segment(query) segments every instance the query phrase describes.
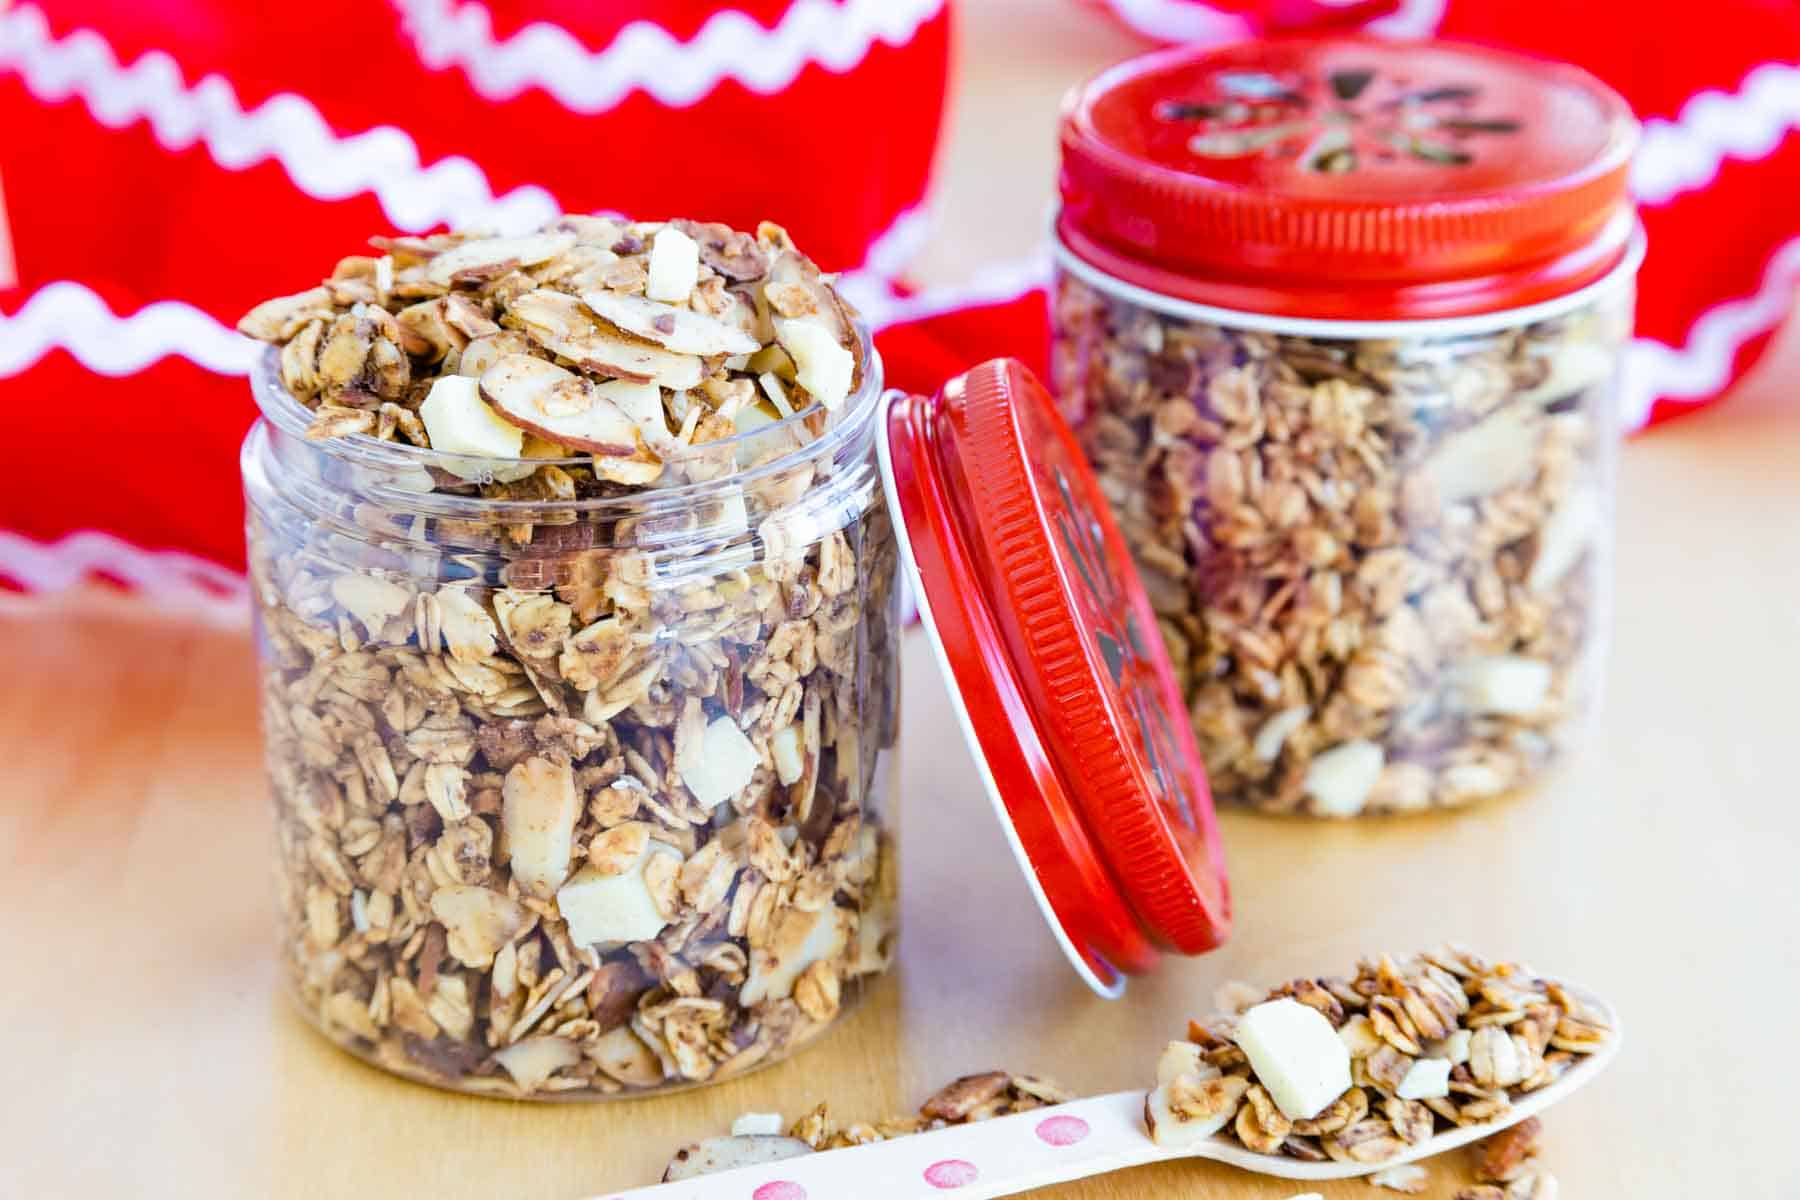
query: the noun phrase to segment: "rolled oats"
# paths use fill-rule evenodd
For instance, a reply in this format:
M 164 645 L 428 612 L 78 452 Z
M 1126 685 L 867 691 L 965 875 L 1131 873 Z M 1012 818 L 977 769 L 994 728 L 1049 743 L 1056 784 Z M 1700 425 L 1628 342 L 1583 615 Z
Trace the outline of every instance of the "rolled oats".
M 322 286 L 257 306 L 240 328 L 276 344 L 255 379 L 266 420 L 246 448 L 250 556 L 263 661 L 262 702 L 276 821 L 284 967 L 303 1009 L 335 1041 L 391 1071 L 444 1086 L 511 1097 L 593 1097 L 731 1077 L 803 1044 L 849 1007 L 893 955 L 896 877 L 887 803 L 897 713 L 892 535 L 872 468 L 867 337 L 833 287 L 774 225 L 750 234 L 687 222 L 640 224 L 570 215 L 525 238 L 453 234 L 374 240 L 384 256 L 346 258 Z
M 1362 961 L 1352 976 L 1294 980 L 1270 991 L 1233 982 L 1214 992 L 1218 1010 L 1210 1019 L 1190 1022 L 1187 1042 L 1170 1043 L 1158 1058 L 1156 1087 L 1145 1102 L 1152 1138 L 1163 1145 L 1188 1145 L 1205 1136 L 1227 1136 L 1254 1152 L 1310 1160 L 1379 1164 L 1447 1129 L 1489 1121 L 1505 1113 L 1514 1099 L 1555 1081 L 1555 1071 L 1522 1071 L 1565 1019 L 1590 1023 L 1597 1036 L 1579 1053 L 1593 1053 L 1612 1036 L 1597 1008 L 1555 981 L 1543 979 L 1519 963 L 1488 963 L 1460 947 L 1400 958 L 1384 955 Z M 1247 1010 L 1284 997 L 1309 1005 L 1330 1021 L 1350 1053 L 1352 1086 L 1315 1116 L 1290 1121 L 1275 1105 L 1244 1054 L 1228 1055 Z M 1515 1183 L 1527 1177 L 1541 1124 L 1533 1117 L 1482 1142 L 1478 1180 Z M 1476 1073 L 1484 1042 L 1506 1059 L 1506 1084 L 1482 1081 Z
M 1341 817 L 1468 804 L 1525 786 L 1562 752 L 1590 694 L 1604 620 L 1600 587 L 1612 424 L 1609 367 L 1629 326 L 1629 294 L 1615 293 L 1568 315 L 1486 334 L 1363 340 L 1271 334 L 1160 313 L 1062 272 L 1056 281 L 1054 370 L 1060 401 L 1098 474 L 1141 571 L 1187 699 L 1215 795 L 1266 810 Z

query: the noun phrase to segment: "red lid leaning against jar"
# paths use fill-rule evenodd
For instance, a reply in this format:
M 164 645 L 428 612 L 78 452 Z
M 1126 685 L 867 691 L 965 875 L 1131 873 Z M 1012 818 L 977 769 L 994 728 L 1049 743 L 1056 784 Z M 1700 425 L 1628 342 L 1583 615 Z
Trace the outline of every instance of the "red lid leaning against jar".
M 1477 46 L 1334 37 L 1285 39 L 1151 54 L 1105 71 L 1071 93 L 1063 114 L 1058 240 L 1074 259 L 1122 282 L 1175 298 L 1249 312 L 1321 319 L 1402 320 L 1474 315 L 1533 304 L 1595 283 L 1627 257 L 1635 230 L 1626 176 L 1639 129 L 1623 99 L 1586 72 Z

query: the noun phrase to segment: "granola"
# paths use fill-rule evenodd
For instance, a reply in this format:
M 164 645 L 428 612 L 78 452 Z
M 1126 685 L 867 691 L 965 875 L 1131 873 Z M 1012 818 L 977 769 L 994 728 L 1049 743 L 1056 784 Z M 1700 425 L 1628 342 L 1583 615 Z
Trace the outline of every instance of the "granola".
M 1620 290 L 1568 314 L 1491 333 L 1384 340 L 1279 335 L 1166 315 L 1104 292 L 1064 270 L 1054 288 L 1054 375 L 1063 410 L 1078 431 L 1139 565 L 1184 690 L 1216 795 L 1265 810 L 1338 817 L 1459 806 L 1526 786 L 1562 754 L 1591 694 L 1604 627 L 1601 585 L 1612 440 L 1610 377 L 1629 324 L 1629 293 Z
M 977 1122 L 1066 1102 L 1074 1095 L 1050 1080 L 1002 1071 L 987 1071 L 960 1077 L 933 1094 L 915 1114 L 843 1125 L 834 1120 L 823 1102 L 796 1120 L 783 1134 L 778 1114 L 746 1114 L 734 1123 L 731 1134 L 683 1147 L 674 1155 L 662 1179 L 676 1181 L 759 1162 L 877 1142 L 950 1126 Z
M 1235 983 L 1220 991 L 1221 1011 L 1205 1021 L 1191 1021 L 1186 1039 L 1168 1044 L 1157 1065 L 1158 1084 L 1146 1100 L 1146 1119 L 1158 1144 L 1187 1145 L 1207 1137 L 1226 1136 L 1256 1152 L 1319 1162 L 1381 1163 L 1447 1129 L 1497 1120 L 1522 1096 L 1554 1082 L 1582 1055 L 1596 1052 L 1613 1036 L 1600 1010 L 1579 995 L 1517 963 L 1490 963 L 1459 947 L 1452 946 L 1399 959 L 1386 955 L 1362 961 L 1353 976 L 1295 980 L 1267 992 Z M 1250 1035 L 1252 1017 L 1272 1007 L 1311 1010 L 1306 1019 L 1336 1032 L 1353 1082 L 1328 1103 L 1322 1097 L 1298 1110 L 1280 1097 L 1299 1092 L 1276 1051 Z M 1526 1180 L 1540 1125 L 1534 1118 L 1485 1141 L 1479 1179 Z M 1420 1181 L 1414 1173 L 1387 1173 L 1385 1185 L 1402 1191 Z
M 338 1044 L 397 1074 L 466 1092 L 535 1099 L 589 1098 L 724 1079 L 780 1057 L 827 1027 L 892 960 L 896 874 L 888 807 L 897 717 L 893 538 L 869 451 L 878 382 L 863 328 L 824 276 L 772 225 L 751 235 L 683 220 L 647 225 L 570 215 L 522 239 L 452 234 L 374 240 L 383 255 L 346 258 L 319 288 L 257 306 L 241 327 L 276 344 L 254 380 L 265 418 L 245 447 L 249 550 L 262 661 L 261 700 L 275 812 L 283 967 L 303 1012 Z

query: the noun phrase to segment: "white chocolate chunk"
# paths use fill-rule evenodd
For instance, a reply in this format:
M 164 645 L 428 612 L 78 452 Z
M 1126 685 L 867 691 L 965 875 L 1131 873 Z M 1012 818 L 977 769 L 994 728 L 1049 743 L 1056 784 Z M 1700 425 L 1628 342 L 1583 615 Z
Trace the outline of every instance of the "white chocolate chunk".
M 439 377 L 418 410 L 434 451 L 497 458 L 519 458 L 523 447 L 525 432 L 500 417 L 480 396 L 478 381 L 472 377 L 458 375 Z M 459 475 L 476 473 L 465 467 L 459 470 L 452 465 L 451 470 Z
M 777 319 L 775 323 L 777 338 L 793 359 L 796 367 L 796 381 L 816 400 L 829 410 L 840 406 L 848 397 L 854 376 L 855 361 L 851 351 L 842 346 L 827 327 L 815 321 L 800 319 Z
M 569 763 L 533 756 L 514 765 L 505 776 L 502 792 L 502 826 L 513 876 L 523 889 L 540 898 L 549 898 L 568 875 L 573 851 L 573 830 L 582 808 Z
M 1424 466 L 1435 487 L 1438 500 L 1445 505 L 1486 497 L 1524 482 L 1533 471 L 1541 424 L 1534 411 L 1523 405 L 1510 405 L 1473 426 L 1446 437 L 1431 454 Z
M 1291 1120 L 1312 1119 L 1325 1110 L 1351 1086 L 1349 1050 L 1330 1023 L 1320 1012 L 1285 996 L 1253 1007 L 1241 1016 L 1232 1037 L 1246 1055 L 1255 1074 L 1283 1114 Z
M 1361 739 L 1343 743 L 1319 754 L 1311 761 L 1304 779 L 1303 791 L 1314 800 L 1313 810 L 1322 815 L 1335 816 L 1351 816 L 1361 812 L 1384 766 L 1385 752 L 1377 743 Z
M 608 873 L 595 866 L 584 867 L 556 892 L 558 907 L 568 927 L 571 939 L 579 946 L 611 945 L 646 940 L 656 936 L 668 922 L 657 906 L 644 874 L 647 866 L 658 856 L 672 856 L 679 866 L 680 851 L 664 843 L 649 840 L 635 862 L 622 872 Z
M 1253 750 L 1259 761 L 1272 762 L 1278 757 L 1288 736 L 1305 722 L 1312 712 L 1310 706 L 1302 705 L 1281 711 L 1268 718 L 1258 731 L 1253 741 Z
M 1539 530 L 1536 552 L 1526 579 L 1529 589 L 1541 595 L 1553 591 L 1585 552 L 1603 521 L 1602 502 L 1594 489 L 1583 487 L 1571 493 Z
M 498 359 L 481 375 L 479 391 L 510 422 L 554 444 L 602 455 L 630 455 L 638 446 L 637 425 L 612 401 L 619 384 L 597 385 L 553 363 L 531 355 L 507 355 Z
M 1442 1039 L 1426 1043 L 1425 1049 L 1429 1057 L 1445 1059 L 1453 1065 L 1465 1063 L 1469 1060 L 1472 1031 L 1468 1029 L 1459 1029 Z
M 805 761 L 801 743 L 801 730 L 797 724 L 791 724 L 776 732 L 771 738 L 770 745 L 778 777 L 784 786 L 791 786 L 804 775 Z
M 1167 1084 L 1184 1074 L 1193 1074 L 1203 1078 L 1218 1074 L 1218 1069 L 1203 1060 L 1201 1047 L 1190 1041 L 1178 1040 L 1168 1042 L 1157 1063 L 1157 1078 L 1159 1084 Z
M 1452 1064 L 1448 1059 L 1427 1057 L 1415 1060 L 1396 1089 L 1396 1095 L 1402 1100 L 1414 1100 L 1446 1097 L 1449 1093 L 1449 1078 Z
M 562 1037 L 547 1036 L 530 1038 L 496 1051 L 494 1057 L 524 1092 L 536 1091 L 557 1071 L 572 1066 L 581 1061 L 581 1051 L 574 1043 Z
M 686 301 L 698 282 L 699 245 L 689 236 L 673 226 L 665 226 L 654 235 L 647 268 L 646 296 L 651 300 L 673 303 Z
M 749 783 L 760 760 L 753 744 L 730 717 L 719 717 L 706 727 L 697 761 L 681 769 L 682 781 L 702 806 L 711 809 L 728 800 Z
M 786 1126 L 780 1113 L 752 1113 L 741 1114 L 731 1125 L 731 1136 L 781 1135 Z
M 1451 703 L 1459 711 L 1484 714 L 1530 715 L 1540 710 L 1547 699 L 1552 681 L 1552 669 L 1547 663 L 1515 655 L 1497 655 L 1466 660 L 1456 666 L 1451 674 Z

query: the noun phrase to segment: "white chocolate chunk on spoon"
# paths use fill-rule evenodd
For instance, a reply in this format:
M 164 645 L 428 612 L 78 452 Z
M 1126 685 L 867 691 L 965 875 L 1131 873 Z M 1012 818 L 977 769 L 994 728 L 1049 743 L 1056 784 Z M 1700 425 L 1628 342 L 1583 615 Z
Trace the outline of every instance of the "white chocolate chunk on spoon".
M 1116 1093 L 870 1144 L 812 1154 L 609 1195 L 614 1200 L 752 1200 L 821 1200 L 853 1196 L 860 1200 L 919 1200 L 951 1194 L 959 1200 L 986 1200 L 1152 1163 L 1188 1157 L 1211 1160 L 1262 1175 L 1300 1181 L 1323 1181 L 1367 1176 L 1451 1151 L 1503 1131 L 1563 1101 L 1602 1073 L 1615 1058 L 1624 1039 L 1615 1011 L 1588 992 L 1567 988 L 1591 1005 L 1611 1031 L 1605 1043 L 1593 1053 L 1578 1057 L 1557 1081 L 1516 1098 L 1507 1112 L 1493 1121 L 1449 1129 L 1380 1162 L 1314 1162 L 1253 1152 L 1221 1135 L 1179 1148 L 1155 1144 L 1145 1124 L 1146 1092 Z

